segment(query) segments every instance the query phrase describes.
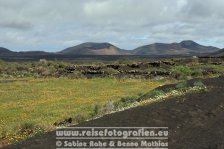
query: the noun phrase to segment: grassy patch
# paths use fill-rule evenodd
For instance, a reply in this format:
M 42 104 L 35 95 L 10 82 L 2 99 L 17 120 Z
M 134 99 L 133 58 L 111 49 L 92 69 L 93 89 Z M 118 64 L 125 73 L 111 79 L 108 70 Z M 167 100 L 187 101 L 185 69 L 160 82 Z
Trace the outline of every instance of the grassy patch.
M 134 96 L 140 93 L 145 93 L 161 85 L 167 83 L 165 82 L 134 80 L 127 79 L 125 80 L 120 80 L 109 78 L 83 79 L 50 78 L 42 79 L 25 78 L 23 79 L 0 79 L 0 118 L 1 116 L 0 125 L 0 133 L 6 132 L 9 137 L 7 137 L 8 141 L 12 142 L 16 141 L 14 133 L 19 134 L 18 129 L 37 131 L 37 125 L 47 131 L 54 129 L 53 125 L 55 122 L 59 122 L 69 118 L 73 118 L 75 123 L 79 123 L 86 119 L 91 118 L 94 114 L 92 113 L 99 113 L 99 107 L 105 105 L 110 101 L 114 102 L 127 95 Z M 109 109 L 111 105 L 109 103 L 106 110 Z M 0 137 L 4 140 L 4 135 Z M 9 140 L 11 134 L 12 138 Z

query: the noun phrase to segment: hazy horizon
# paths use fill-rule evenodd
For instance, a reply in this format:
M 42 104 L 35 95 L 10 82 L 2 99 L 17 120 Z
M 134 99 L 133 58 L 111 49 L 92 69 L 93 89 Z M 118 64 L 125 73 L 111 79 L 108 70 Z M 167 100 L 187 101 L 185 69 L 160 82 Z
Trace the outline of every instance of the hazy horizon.
M 5 48 L 12 51 L 17 52 L 23 52 L 30 51 L 28 52 L 32 51 L 36 51 L 51 52 L 59 52 L 63 50 L 65 49 L 56 50 L 52 51 L 49 51 L 45 49 L 44 51 L 44 49 L 40 50 L 42 49 L 38 50 L 24 50 L 26 51 L 23 50 L 19 51 L 21 50 L 8 49 L 7 47 L 3 47 L 1 48 Z M 179 42 L 164 43 L 160 42 L 156 42 L 147 44 L 148 45 L 158 43 L 166 44 L 179 43 Z M 146 46 L 144 45 L 140 45 L 137 47 L 132 48 L 134 49 L 124 49 L 120 48 L 123 50 L 127 50 L 128 51 L 133 50 L 142 46 Z M 96 42 L 99 43 L 110 43 L 108 42 Z M 84 43 L 82 43 L 75 45 L 72 46 L 70 47 L 76 46 Z M 201 45 L 204 46 L 213 46 L 211 45 Z M 119 48 L 121 47 L 114 45 L 115 46 Z M 83 42 L 86 43 L 91 43 L 89 42 Z M 67 48 L 71 48 L 69 47 L 64 48 L 66 49 Z M 187 40 L 182 40 L 185 41 Z M 198 44 L 200 44 L 199 42 Z M 218 46 L 217 48 L 219 48 Z M 221 47 L 220 49 L 222 49 Z

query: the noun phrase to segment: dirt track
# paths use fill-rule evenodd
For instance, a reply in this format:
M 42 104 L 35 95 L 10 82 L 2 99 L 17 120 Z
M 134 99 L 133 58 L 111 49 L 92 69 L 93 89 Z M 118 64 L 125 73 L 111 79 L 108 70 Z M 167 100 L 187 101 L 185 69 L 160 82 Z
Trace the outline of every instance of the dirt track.
M 192 94 L 181 97 L 173 97 L 172 99 L 146 106 L 138 107 L 124 111 L 107 115 L 101 118 L 80 124 L 79 126 L 96 126 L 113 127 L 117 126 L 130 127 L 139 127 L 143 126 L 148 127 L 158 127 L 160 126 L 169 127 L 169 148 L 172 149 L 224 149 L 224 77 L 213 79 L 208 79 L 203 81 L 209 88 L 210 92 Z M 30 139 L 19 144 L 6 147 L 5 149 L 12 149 L 16 148 L 21 149 L 48 149 L 55 148 L 55 132 L 51 132 L 39 137 Z

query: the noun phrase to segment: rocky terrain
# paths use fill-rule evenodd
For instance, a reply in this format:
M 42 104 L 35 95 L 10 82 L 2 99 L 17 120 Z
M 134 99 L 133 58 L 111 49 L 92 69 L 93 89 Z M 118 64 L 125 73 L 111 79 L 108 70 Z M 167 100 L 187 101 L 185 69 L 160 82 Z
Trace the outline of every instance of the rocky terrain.
M 222 74 L 224 73 L 223 64 L 224 66 L 223 58 L 191 58 L 179 59 L 178 58 L 174 59 L 146 60 L 134 60 L 130 62 L 128 61 L 117 61 L 104 63 L 102 62 L 90 64 L 89 63 L 77 64 L 70 63 L 66 62 L 56 61 L 49 61 L 42 59 L 38 62 L 25 62 L 21 63 L 7 62 L 2 61 L 0 69 L 0 76 L 5 77 L 13 77 L 18 78 L 25 77 L 29 77 L 33 76 L 38 77 L 75 78 L 82 78 L 111 77 L 121 79 L 129 78 L 146 79 L 157 79 L 161 78 L 182 79 L 200 77 L 204 77 Z

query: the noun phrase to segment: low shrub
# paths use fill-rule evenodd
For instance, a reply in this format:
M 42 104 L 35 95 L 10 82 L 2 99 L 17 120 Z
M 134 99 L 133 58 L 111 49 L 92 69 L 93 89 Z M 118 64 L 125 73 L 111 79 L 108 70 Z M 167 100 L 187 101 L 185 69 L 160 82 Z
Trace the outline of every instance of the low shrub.
M 194 72 L 190 67 L 186 66 L 178 66 L 174 67 L 171 71 L 172 71 L 173 78 L 174 77 L 177 79 L 186 79 L 191 76 L 192 76 L 192 75 Z
M 101 112 L 104 113 L 109 113 L 113 111 L 115 107 L 114 103 L 111 101 L 110 101 L 106 103 L 103 107 Z
M 125 96 L 127 97 L 122 97 L 120 100 L 115 103 L 115 108 L 118 109 L 122 107 L 125 107 L 132 103 L 136 102 L 139 97 L 137 96 Z
M 188 88 L 188 85 L 186 81 L 184 81 L 179 83 L 175 86 L 176 88 L 176 89 L 180 90 L 184 90 Z
M 203 82 L 199 80 L 199 81 L 194 82 L 193 86 L 194 84 L 194 87 L 196 87 L 201 90 L 203 91 L 207 91 L 207 87 Z
M 33 130 L 35 128 L 35 124 L 32 122 L 26 122 L 22 124 L 21 125 L 20 127 L 22 132 L 29 131 Z
M 155 89 L 155 90 L 150 91 L 152 92 L 147 93 L 145 98 L 154 98 L 158 96 L 164 95 L 166 93 L 164 91 Z
M 78 79 L 85 78 L 85 77 L 82 72 L 78 71 L 74 71 L 73 73 L 68 74 L 68 78 L 74 79 Z
M 79 113 L 75 116 L 74 121 L 78 123 L 84 122 L 87 118 L 87 116 L 86 115 L 82 113 Z
M 93 119 L 96 115 L 97 116 L 101 114 L 102 106 L 101 106 L 98 104 L 96 104 L 93 109 L 93 113 L 92 111 L 91 116 Z

